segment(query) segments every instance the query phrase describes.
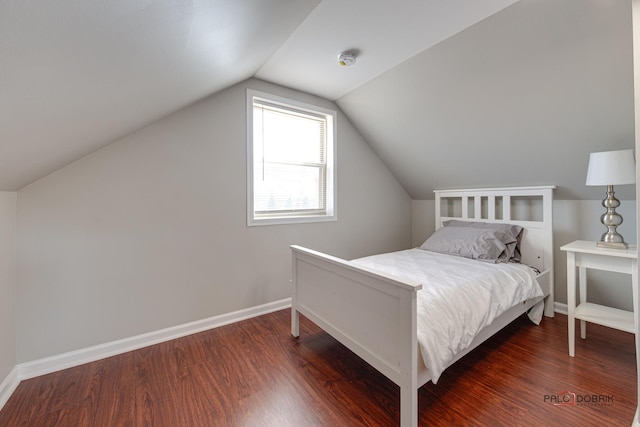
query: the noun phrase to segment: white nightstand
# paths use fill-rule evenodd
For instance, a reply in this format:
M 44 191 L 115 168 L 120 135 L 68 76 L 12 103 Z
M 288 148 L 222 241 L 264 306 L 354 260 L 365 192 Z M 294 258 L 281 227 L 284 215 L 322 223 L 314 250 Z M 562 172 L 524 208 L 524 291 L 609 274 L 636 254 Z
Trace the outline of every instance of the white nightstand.
M 575 319 L 581 320 L 581 337 L 586 339 L 586 321 L 625 331 L 635 334 L 635 317 L 639 313 L 636 305 L 638 289 L 637 266 L 637 246 L 631 246 L 626 250 L 597 248 L 594 241 L 575 241 L 559 248 L 567 253 L 567 294 L 568 316 L 568 335 L 569 355 L 573 357 L 575 353 Z M 587 302 L 586 268 L 630 274 L 632 278 L 633 306 L 632 312 Z M 576 308 L 576 267 L 578 267 L 578 275 L 580 290 L 580 303 Z

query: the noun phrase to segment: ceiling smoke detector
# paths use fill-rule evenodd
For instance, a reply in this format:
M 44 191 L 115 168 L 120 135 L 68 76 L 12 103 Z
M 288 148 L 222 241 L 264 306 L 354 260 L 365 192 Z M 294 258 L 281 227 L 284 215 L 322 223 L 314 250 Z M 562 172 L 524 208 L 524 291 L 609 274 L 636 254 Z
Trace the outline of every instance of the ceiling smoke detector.
M 354 54 L 345 52 L 341 53 L 338 57 L 338 62 L 340 66 L 350 66 L 356 63 L 356 57 Z

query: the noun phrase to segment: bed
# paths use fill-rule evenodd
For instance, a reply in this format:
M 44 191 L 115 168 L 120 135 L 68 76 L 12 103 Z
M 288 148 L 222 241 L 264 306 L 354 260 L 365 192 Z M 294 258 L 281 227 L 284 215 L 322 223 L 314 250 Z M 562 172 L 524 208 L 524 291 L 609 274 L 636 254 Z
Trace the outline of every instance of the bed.
M 349 261 L 306 248 L 293 245 L 292 249 L 292 291 L 291 332 L 294 337 L 299 337 L 299 314 L 304 315 L 400 387 L 400 426 L 405 427 L 416 427 L 418 418 L 417 392 L 419 387 L 434 379 L 420 354 L 418 339 L 418 292 L 423 288 L 420 281 L 372 268 L 361 260 Z M 521 263 L 535 268 L 540 272 L 535 278 L 543 294 L 539 297 L 526 300 L 507 309 L 487 326 L 482 328 L 467 346 L 452 357 L 447 366 L 458 360 L 505 326 L 543 301 L 545 316 L 553 317 L 554 310 L 552 212 L 553 186 L 527 187 L 435 191 L 435 227 L 437 231 L 450 221 L 479 222 L 495 224 L 510 224 L 522 227 L 520 246 Z

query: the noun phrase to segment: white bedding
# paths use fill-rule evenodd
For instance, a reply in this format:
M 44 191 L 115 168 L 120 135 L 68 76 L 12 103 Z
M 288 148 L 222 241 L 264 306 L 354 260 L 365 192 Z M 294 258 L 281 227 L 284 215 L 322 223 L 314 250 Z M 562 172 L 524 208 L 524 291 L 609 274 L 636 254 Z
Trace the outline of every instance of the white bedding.
M 454 256 L 438 254 L 420 249 L 412 249 L 373 256 L 352 260 L 355 264 L 421 283 L 424 287 L 417 295 L 417 332 L 419 346 L 425 365 L 429 370 L 434 384 L 459 352 L 467 348 L 477 334 L 497 317 L 513 306 L 526 300 L 544 296 L 542 291 L 535 278 L 535 274 L 530 267 L 515 263 L 492 264 Z

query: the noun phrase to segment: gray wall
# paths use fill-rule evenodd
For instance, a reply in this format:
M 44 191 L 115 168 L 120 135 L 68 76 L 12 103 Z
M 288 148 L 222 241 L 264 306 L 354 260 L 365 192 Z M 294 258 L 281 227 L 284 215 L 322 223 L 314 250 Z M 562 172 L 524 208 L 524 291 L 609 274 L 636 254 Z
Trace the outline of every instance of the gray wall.
M 555 297 L 557 302 L 566 304 L 567 300 L 566 287 L 566 252 L 561 251 L 560 247 L 575 240 L 586 240 L 597 241 L 606 230 L 600 222 L 600 215 L 605 212 L 600 200 L 554 200 L 553 208 L 555 260 Z M 589 301 L 603 304 L 627 310 L 632 310 L 631 279 L 629 275 L 588 270 L 588 286 L 587 290 Z M 412 205 L 412 246 L 418 246 L 435 230 L 435 202 L 431 200 L 413 200 Z M 636 244 L 636 232 L 637 217 L 635 200 L 621 200 L 621 206 L 617 210 L 625 220 L 618 230 L 628 243 Z
M 14 315 L 16 279 L 15 236 L 16 214 L 16 193 L 10 192 L 0 192 L 0 384 L 3 381 L 16 364 L 16 341 Z
M 289 297 L 290 255 L 287 245 L 296 243 L 348 258 L 405 248 L 411 244 L 410 198 L 341 112 L 338 117 L 338 222 L 254 227 L 246 227 L 246 142 L 245 99 L 247 87 L 337 110 L 333 103 L 257 80 L 250 80 L 207 98 L 81 159 L 18 192 L 18 280 L 16 309 L 17 361 L 23 362 L 278 300 Z

